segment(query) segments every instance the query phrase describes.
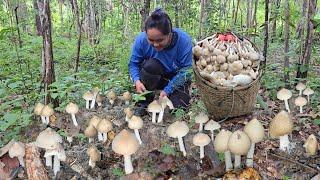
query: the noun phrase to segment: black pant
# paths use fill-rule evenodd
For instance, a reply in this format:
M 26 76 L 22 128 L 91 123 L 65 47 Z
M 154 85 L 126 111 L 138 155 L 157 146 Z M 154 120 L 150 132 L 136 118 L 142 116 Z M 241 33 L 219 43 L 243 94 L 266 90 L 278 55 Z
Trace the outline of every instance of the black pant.
M 167 86 L 168 82 L 177 74 L 175 73 L 166 73 L 163 66 L 158 60 L 151 58 L 150 59 L 144 60 L 144 61 L 141 66 L 140 75 L 140 79 L 142 83 L 143 83 L 147 90 L 153 91 L 156 90 L 163 90 L 165 86 Z M 167 96 L 172 102 L 175 108 L 185 108 L 189 105 L 190 97 L 189 93 L 189 89 L 191 82 L 187 81 L 183 86 L 179 87 L 173 91 L 174 92 Z M 155 94 L 153 93 L 146 95 L 146 100 L 141 103 L 146 103 L 148 104 L 153 101 Z

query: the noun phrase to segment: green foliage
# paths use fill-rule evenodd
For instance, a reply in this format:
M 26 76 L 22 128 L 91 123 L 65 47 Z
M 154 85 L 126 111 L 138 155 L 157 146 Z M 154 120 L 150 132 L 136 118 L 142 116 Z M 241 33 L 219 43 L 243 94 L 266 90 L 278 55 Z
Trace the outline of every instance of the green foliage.
M 125 174 L 122 168 L 117 167 L 113 167 L 111 170 L 111 171 L 113 175 L 113 176 L 120 177 L 124 176 Z
M 225 154 L 223 153 L 217 153 L 218 155 L 218 159 L 223 162 L 224 160 L 225 162 Z
M 320 126 L 320 118 L 318 118 L 314 120 L 313 123 L 314 124 Z
M 164 144 L 163 145 L 160 150 L 160 152 L 161 152 L 166 155 L 175 155 L 176 153 L 175 149 L 166 143 Z

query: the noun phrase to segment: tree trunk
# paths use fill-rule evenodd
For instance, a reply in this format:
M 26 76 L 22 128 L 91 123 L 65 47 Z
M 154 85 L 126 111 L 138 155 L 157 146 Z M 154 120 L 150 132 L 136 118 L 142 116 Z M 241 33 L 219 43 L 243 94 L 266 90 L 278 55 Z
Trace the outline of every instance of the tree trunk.
M 71 0 L 71 4 L 74 16 L 76 20 L 77 28 L 78 39 L 77 42 L 77 47 L 75 63 L 74 69 L 75 73 L 78 72 L 79 63 L 80 55 L 81 46 L 82 36 L 82 32 L 80 18 L 78 5 L 77 0 Z
M 200 3 L 200 10 L 199 25 L 199 29 L 198 38 L 201 39 L 204 35 L 203 31 L 203 27 L 205 22 L 205 12 L 206 0 L 201 0 Z
M 300 64 L 298 64 L 297 76 L 295 77 L 300 78 L 306 78 L 308 74 L 309 64 L 312 49 L 313 37 L 314 29 L 314 25 L 311 20 L 312 20 L 315 14 L 316 10 L 317 1 L 315 0 L 309 0 L 308 10 L 307 19 L 307 32 L 306 36 L 305 45 L 302 58 L 300 61 Z
M 179 28 L 179 5 L 181 4 L 178 4 L 182 1 L 176 0 L 175 0 L 174 9 L 174 18 L 175 22 L 174 20 L 175 24 L 175 27 L 178 28 Z
M 264 42 L 264 46 L 263 51 L 264 61 L 262 63 L 262 69 L 264 69 L 266 65 L 267 59 L 267 51 L 268 45 L 269 31 L 268 33 L 269 25 L 269 16 L 268 18 L 269 12 L 269 0 L 265 0 L 265 20 L 264 27 L 265 31 Z
M 128 36 L 128 31 L 129 15 L 129 11 L 130 11 L 129 7 L 125 4 L 124 0 L 121 0 L 121 3 L 123 11 L 123 19 L 124 25 L 123 32 L 123 36 L 126 37 Z
M 289 50 L 290 27 L 289 29 L 290 15 L 290 7 L 289 0 L 285 0 L 284 4 L 285 6 L 285 18 L 284 35 L 284 69 L 284 81 L 286 85 L 287 88 L 289 84 L 289 58 L 288 54 Z
M 22 42 L 20 33 L 19 22 L 18 13 L 18 9 L 19 5 L 17 5 L 14 9 L 16 24 L 16 26 L 18 38 L 19 47 L 22 48 Z
M 144 0 L 144 4 L 142 10 L 141 8 L 140 13 L 142 18 L 141 20 L 141 24 L 140 28 L 141 26 L 141 31 L 144 31 L 144 24 L 146 20 L 149 15 L 150 9 L 150 0 Z
M 251 27 L 252 12 L 252 0 L 247 0 L 247 17 L 246 21 L 247 35 L 249 35 L 249 30 Z
M 49 91 L 49 87 L 55 80 L 54 65 L 53 60 L 52 41 L 51 32 L 52 30 L 51 21 L 50 0 L 38 0 L 38 4 L 40 19 L 42 29 L 43 45 L 43 60 L 42 58 L 43 64 L 43 80 L 45 93 L 46 95 L 45 100 L 45 104 L 50 104 L 48 103 L 53 102 L 54 106 L 58 106 L 58 101 L 53 101 L 53 100 L 50 95 Z
M 64 4 L 63 0 L 60 0 L 58 1 L 59 5 L 59 10 L 60 22 L 62 28 L 63 26 L 64 19 L 63 14 L 63 2 Z
M 301 19 L 297 27 L 297 38 L 302 38 L 302 42 L 303 41 L 303 39 L 306 23 L 306 16 L 307 18 L 306 12 L 308 1 L 306 0 L 304 0 L 302 6 L 302 10 Z M 302 45 L 304 43 L 301 43 L 301 44 Z M 304 47 L 302 46 L 301 46 L 302 48 Z
M 42 34 L 41 22 L 40 21 L 39 10 L 37 2 L 37 0 L 34 0 L 33 2 L 33 6 L 35 10 L 36 14 L 35 15 L 35 20 L 36 34 L 37 36 L 41 36 Z
M 28 179 L 33 180 L 49 180 L 49 178 L 47 174 L 47 172 L 43 164 L 41 159 L 39 150 L 38 149 L 34 143 L 30 143 L 26 144 L 25 152 L 26 172 L 27 170 Z
M 240 0 L 237 0 L 237 3 L 234 17 L 234 24 L 236 25 L 237 20 L 238 12 L 240 5 Z
M 277 17 L 279 16 L 280 6 L 281 0 L 274 0 L 274 7 L 273 22 L 272 27 L 271 38 L 271 42 L 273 42 L 276 37 L 277 23 Z

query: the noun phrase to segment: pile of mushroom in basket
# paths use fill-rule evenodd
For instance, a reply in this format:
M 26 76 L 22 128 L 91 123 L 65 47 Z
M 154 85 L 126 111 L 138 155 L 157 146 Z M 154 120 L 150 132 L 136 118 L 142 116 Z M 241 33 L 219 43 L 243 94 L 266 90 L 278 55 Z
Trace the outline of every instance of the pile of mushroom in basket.
M 226 87 L 230 86 L 233 87 L 250 84 L 254 79 L 258 78 L 260 65 L 260 61 L 263 60 L 263 56 L 259 54 L 257 50 L 251 42 L 245 38 L 241 38 L 230 32 L 225 34 L 215 34 L 212 36 L 208 37 L 201 41 L 197 42 L 197 44 L 193 49 L 193 53 L 195 57 L 196 69 L 203 78 L 217 86 L 222 86 Z

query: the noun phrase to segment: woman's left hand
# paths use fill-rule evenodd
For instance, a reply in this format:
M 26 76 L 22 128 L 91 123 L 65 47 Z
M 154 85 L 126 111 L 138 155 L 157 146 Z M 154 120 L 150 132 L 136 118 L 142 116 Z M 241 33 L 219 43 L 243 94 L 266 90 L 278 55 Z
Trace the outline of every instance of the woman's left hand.
M 163 98 L 167 96 L 167 93 L 165 91 L 161 91 L 160 94 L 160 98 Z

